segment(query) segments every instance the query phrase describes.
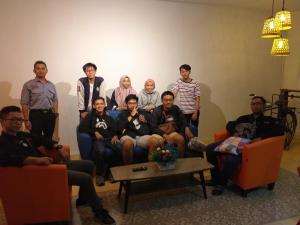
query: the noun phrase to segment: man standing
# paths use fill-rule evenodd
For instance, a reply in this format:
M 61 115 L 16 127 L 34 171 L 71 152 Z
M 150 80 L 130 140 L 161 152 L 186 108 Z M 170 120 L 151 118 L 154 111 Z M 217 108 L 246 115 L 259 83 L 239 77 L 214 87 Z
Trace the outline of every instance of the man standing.
M 192 125 L 194 132 L 195 136 L 198 136 L 198 130 L 200 110 L 200 87 L 199 83 L 190 77 L 191 70 L 191 66 L 186 64 L 184 64 L 179 67 L 181 77 L 182 78 L 177 80 L 174 86 L 171 90 L 175 96 L 175 98 L 178 93 L 179 97 L 180 107 L 184 114 L 186 118 L 188 126 Z
M 65 153 L 60 145 L 44 137 L 38 139 L 34 139 L 33 135 L 25 135 L 25 133 L 20 131 L 24 120 L 20 108 L 15 106 L 7 106 L 2 109 L 0 113 L 0 120 L 3 131 L 0 137 L 0 167 L 9 166 L 14 166 L 18 167 L 26 165 L 36 165 L 45 166 L 53 163 L 53 159 L 42 155 L 37 149 L 40 146 L 44 146 L 52 149 L 55 148 L 59 151 L 68 169 L 68 185 L 75 185 L 80 187 L 79 192 L 79 197 L 76 202 L 76 206 L 78 207 L 86 203 L 90 205 L 96 217 L 101 224 L 116 224 L 115 220 L 109 215 L 108 211 L 103 208 L 101 201 L 98 197 L 94 187 L 92 177 L 94 170 L 94 166 L 92 162 L 87 160 L 69 160 L 69 156 Z
M 25 127 L 33 134 L 46 137 L 52 139 L 53 134 L 55 126 L 56 118 L 58 115 L 58 101 L 56 89 L 53 83 L 46 79 L 46 75 L 48 71 L 46 63 L 42 61 L 38 61 L 34 63 L 34 72 L 36 76 L 35 78 L 25 83 L 22 90 L 21 98 L 21 102 L 22 110 L 25 121 Z
M 172 145 L 176 145 L 180 157 L 184 157 L 185 144 L 185 140 L 184 135 L 190 140 L 193 136 L 193 135 L 186 122 L 186 120 L 183 114 L 178 106 L 174 104 L 174 94 L 169 91 L 165 91 L 161 96 L 162 105 L 155 108 L 152 114 L 152 121 L 151 123 L 154 135 L 159 137 L 160 142 L 166 142 Z
M 88 113 L 88 112 L 92 110 L 92 104 L 93 100 L 99 97 L 103 97 L 106 102 L 106 89 L 104 79 L 101 77 L 96 76 L 97 68 L 96 64 L 91 63 L 87 63 L 83 66 L 83 70 L 87 77 L 83 77 L 78 80 L 77 85 L 77 86 L 78 108 L 80 113 L 80 118 L 82 119 L 86 117 Z

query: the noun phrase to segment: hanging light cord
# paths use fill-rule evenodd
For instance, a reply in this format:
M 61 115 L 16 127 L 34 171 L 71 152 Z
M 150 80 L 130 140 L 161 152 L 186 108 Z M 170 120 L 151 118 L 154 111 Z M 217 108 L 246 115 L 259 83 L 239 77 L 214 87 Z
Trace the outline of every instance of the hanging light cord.
M 271 17 L 273 17 L 274 7 L 274 0 L 273 0 L 272 5 L 272 12 Z
M 284 12 L 285 6 L 285 0 L 283 0 L 283 5 L 282 9 Z

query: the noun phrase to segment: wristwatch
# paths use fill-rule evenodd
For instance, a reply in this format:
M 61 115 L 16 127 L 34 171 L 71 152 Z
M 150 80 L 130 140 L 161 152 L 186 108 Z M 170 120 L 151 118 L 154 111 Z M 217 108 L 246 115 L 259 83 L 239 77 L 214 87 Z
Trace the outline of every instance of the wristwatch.
M 58 150 L 64 147 L 62 146 L 64 145 L 60 145 L 60 144 L 56 146 L 56 149 Z

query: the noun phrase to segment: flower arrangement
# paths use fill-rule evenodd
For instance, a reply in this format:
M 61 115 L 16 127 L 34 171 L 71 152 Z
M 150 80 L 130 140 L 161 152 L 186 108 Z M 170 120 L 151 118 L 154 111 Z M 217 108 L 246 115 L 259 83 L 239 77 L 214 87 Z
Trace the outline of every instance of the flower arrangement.
M 162 170 L 175 169 L 175 161 L 176 161 L 178 157 L 178 153 L 175 147 L 168 145 L 166 145 L 164 149 L 158 148 L 152 153 L 151 158 L 152 161 L 156 161 L 158 164 L 160 169 Z

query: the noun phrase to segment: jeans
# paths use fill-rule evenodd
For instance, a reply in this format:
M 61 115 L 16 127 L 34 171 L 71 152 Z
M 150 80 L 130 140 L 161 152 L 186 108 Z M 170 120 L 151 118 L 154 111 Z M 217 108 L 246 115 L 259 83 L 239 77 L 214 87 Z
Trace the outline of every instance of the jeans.
M 93 155 L 94 161 L 96 165 L 96 173 L 101 176 L 105 176 L 109 168 L 112 166 L 118 165 L 121 162 L 122 158 L 122 151 L 121 144 L 117 143 L 118 144 L 113 144 L 109 141 L 104 141 L 100 140 L 98 141 L 94 141 L 93 146 Z
M 237 168 L 240 164 L 241 160 L 241 155 L 236 156 L 236 155 L 225 154 L 223 153 L 215 152 L 214 149 L 224 141 L 220 141 L 211 144 L 206 147 L 206 154 L 208 162 L 209 162 L 215 166 L 212 170 L 211 168 L 211 173 L 213 185 L 219 185 L 226 186 L 229 178 L 231 177 Z M 222 171 L 219 166 L 218 159 L 219 156 L 225 156 L 225 158 L 223 161 L 223 166 Z
M 68 171 L 68 184 L 71 185 L 79 186 L 80 187 L 79 192 L 79 199 L 83 201 L 85 201 L 90 205 L 92 209 L 95 214 L 100 214 L 103 209 L 102 204 L 96 193 L 94 186 L 92 177 L 94 172 L 94 165 L 92 161 L 86 160 L 70 160 L 64 163 L 67 165 Z

